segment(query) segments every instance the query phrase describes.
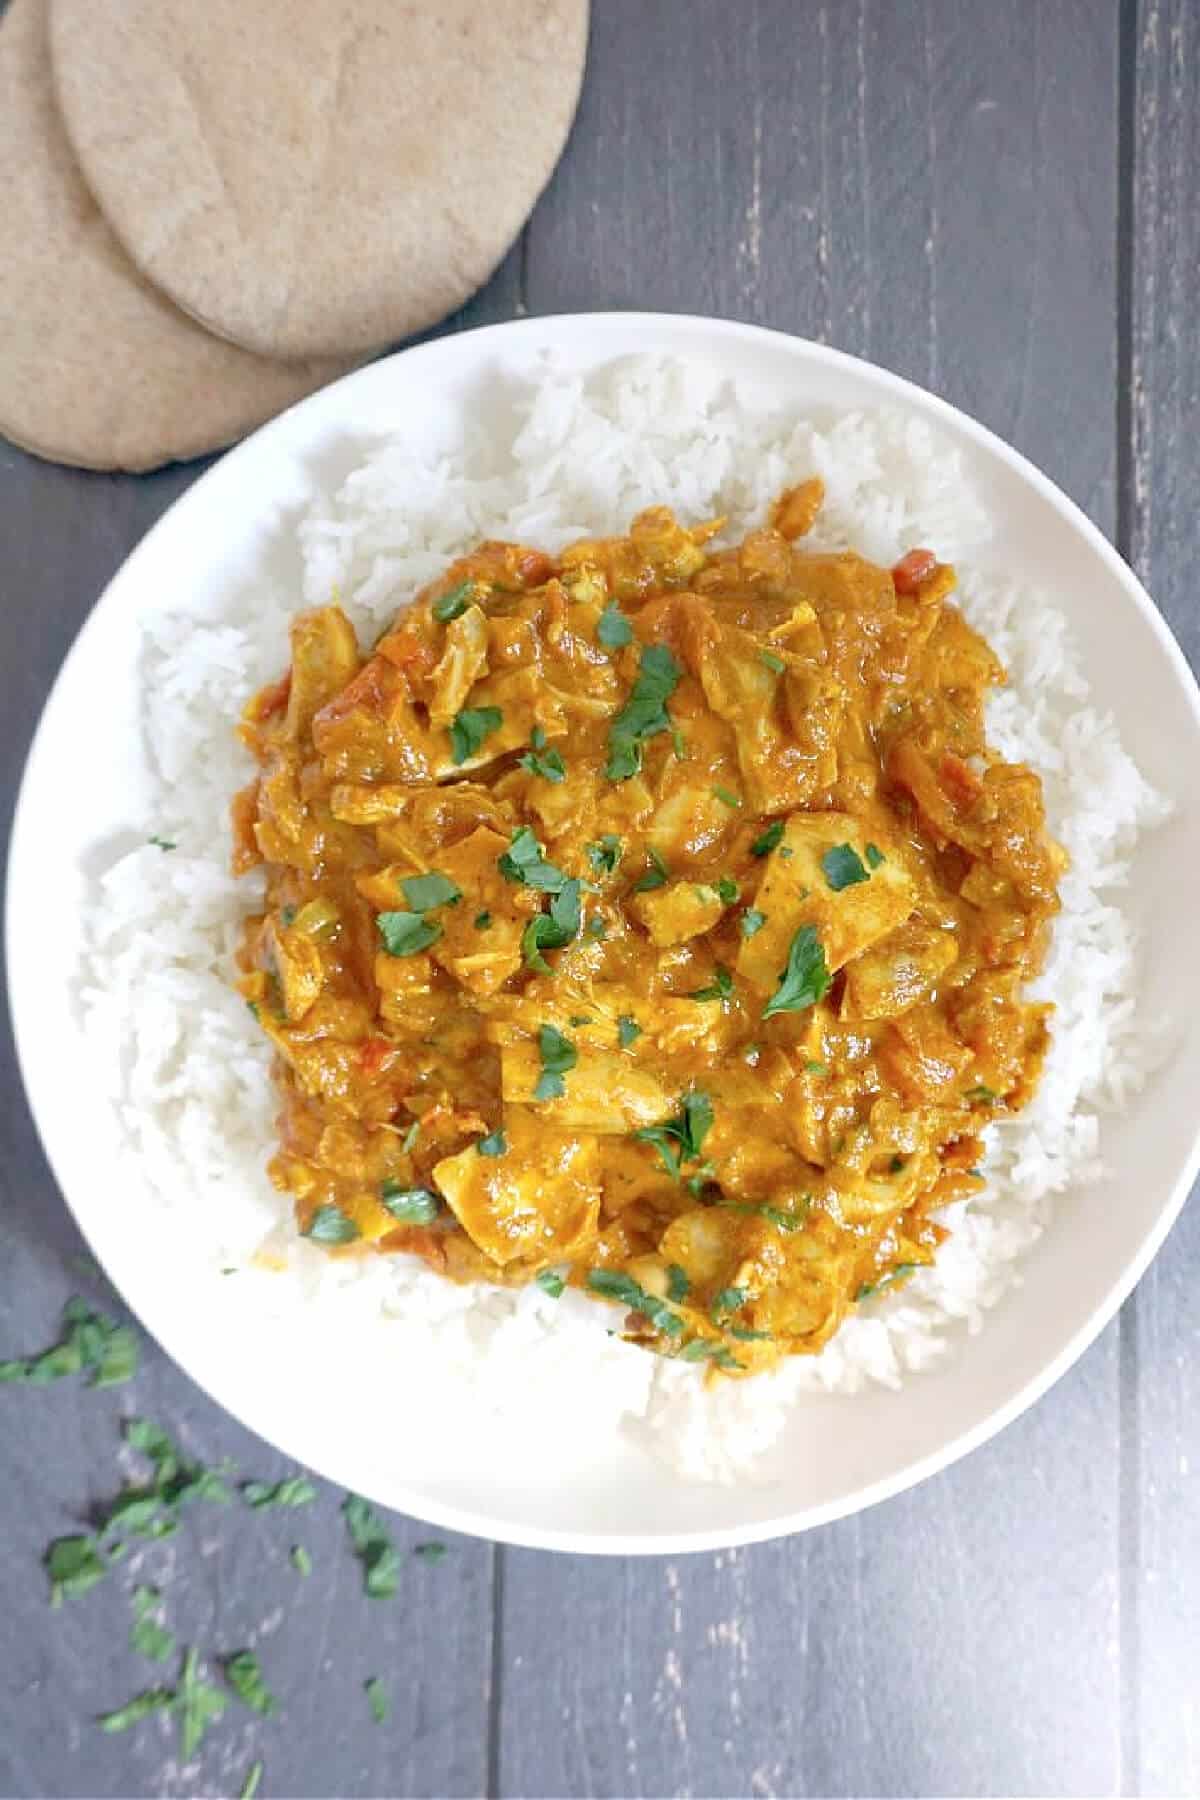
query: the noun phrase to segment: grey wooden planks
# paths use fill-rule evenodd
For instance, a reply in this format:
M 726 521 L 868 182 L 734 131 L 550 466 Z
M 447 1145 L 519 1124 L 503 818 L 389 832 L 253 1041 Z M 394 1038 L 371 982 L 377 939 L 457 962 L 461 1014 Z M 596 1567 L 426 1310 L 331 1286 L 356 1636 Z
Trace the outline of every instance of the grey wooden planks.
M 1115 475 L 1118 8 L 1084 1 L 1051 7 L 701 4 L 690 5 L 683 38 L 670 9 L 612 5 L 594 16 L 591 70 L 575 146 L 529 232 L 527 303 L 534 312 L 594 303 L 727 313 L 824 339 L 891 365 L 972 410 L 1038 460 L 1112 533 Z M 1114 1793 L 1120 1781 L 1117 1597 L 1119 1472 L 1118 1341 L 1114 1327 L 1043 1406 L 966 1464 L 874 1513 L 791 1543 L 665 1564 L 576 1564 L 506 1551 L 500 1630 L 499 1791 L 513 1795 Z
M 1196 492 L 1200 469 L 1196 440 L 1200 363 L 1195 331 L 1195 298 L 1200 239 L 1194 184 L 1200 148 L 1200 12 L 1187 0 L 1143 0 L 1129 44 L 1133 189 L 1127 410 L 1130 433 L 1123 515 L 1128 540 L 1124 547 L 1197 668 L 1200 664 L 1200 607 L 1195 590 Z M 1122 1643 L 1131 1792 L 1184 1796 L 1200 1793 L 1200 1671 L 1196 1623 L 1200 1613 L 1200 1315 L 1196 1303 L 1196 1275 L 1200 1265 L 1200 1196 L 1196 1195 L 1125 1310 L 1123 1554 Z

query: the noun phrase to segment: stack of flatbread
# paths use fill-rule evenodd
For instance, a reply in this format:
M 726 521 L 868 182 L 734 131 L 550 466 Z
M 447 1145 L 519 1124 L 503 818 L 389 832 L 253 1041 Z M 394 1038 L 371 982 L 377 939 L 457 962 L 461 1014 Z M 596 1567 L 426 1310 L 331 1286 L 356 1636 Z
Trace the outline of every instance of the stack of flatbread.
M 576 108 L 586 51 L 588 0 L 204 0 L 11 0 L 0 18 L 0 154 L 7 172 L 6 204 L 0 211 L 0 435 L 54 460 L 101 469 L 144 469 L 220 447 L 384 347 L 443 318 L 485 282 L 518 235 L 560 155 Z

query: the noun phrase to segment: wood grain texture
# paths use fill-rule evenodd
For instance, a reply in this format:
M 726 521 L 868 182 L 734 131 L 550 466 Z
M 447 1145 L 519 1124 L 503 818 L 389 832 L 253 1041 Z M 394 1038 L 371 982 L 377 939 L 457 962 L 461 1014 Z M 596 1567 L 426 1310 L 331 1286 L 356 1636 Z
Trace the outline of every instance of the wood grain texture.
M 886 363 L 968 408 L 1035 458 L 1111 533 L 1115 525 L 1117 316 L 1117 7 L 1084 0 L 1047 7 L 745 4 L 693 0 L 682 39 L 674 9 L 617 4 L 595 12 L 591 68 L 573 151 L 529 232 L 527 301 L 534 312 L 597 304 L 725 313 L 812 336 Z M 1111 1328 L 1051 1399 L 968 1463 L 866 1517 L 781 1545 L 666 1564 L 573 1563 L 503 1552 L 498 1785 L 504 1795 L 935 1794 L 1109 1794 L 1120 1788 L 1118 1620 L 1118 1339 Z
M 1129 450 L 1123 508 L 1124 548 L 1197 669 L 1200 665 L 1200 608 L 1195 585 L 1196 493 L 1200 475 L 1196 429 L 1200 411 L 1200 352 L 1195 333 L 1195 298 L 1200 242 L 1195 180 L 1200 154 L 1200 13 L 1190 0 L 1141 0 L 1130 42 L 1132 188 L 1128 361 Z M 1200 1792 L 1200 1660 L 1196 1650 L 1200 1611 L 1200 1310 L 1195 1302 L 1200 1255 L 1200 1197 L 1197 1193 L 1123 1313 L 1125 1421 L 1123 1658 L 1127 1674 L 1128 1792 L 1189 1797 Z

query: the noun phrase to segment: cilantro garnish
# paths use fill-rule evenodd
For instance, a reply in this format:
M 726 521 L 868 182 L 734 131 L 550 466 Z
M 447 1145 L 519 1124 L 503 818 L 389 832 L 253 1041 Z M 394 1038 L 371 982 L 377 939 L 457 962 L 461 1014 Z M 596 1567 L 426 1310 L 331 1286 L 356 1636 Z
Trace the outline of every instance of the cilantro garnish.
M 302 1235 L 317 1243 L 329 1245 L 342 1245 L 356 1240 L 360 1235 L 358 1225 L 334 1203 L 327 1203 L 316 1209 Z
M 723 874 L 716 883 L 716 890 L 720 899 L 727 905 L 736 903 L 740 895 L 740 890 L 737 882 L 731 877 Z
M 537 1286 L 550 1297 L 554 1299 L 560 1298 L 566 1286 L 566 1278 L 560 1271 L 553 1269 L 546 1269 L 539 1272 L 535 1279 Z
M 544 860 L 541 846 L 530 827 L 522 826 L 514 832 L 508 849 L 497 859 L 500 870 L 507 880 L 550 893 L 559 893 L 568 879 L 565 874 L 554 865 Z
M 804 1010 L 822 1000 L 828 992 L 832 979 L 826 963 L 823 949 L 816 928 L 806 924 L 796 932 L 790 945 L 786 967 L 782 972 L 778 989 L 763 1011 L 763 1019 L 779 1014 Z
M 969 1102 L 990 1105 L 994 1104 L 998 1098 L 997 1093 L 984 1083 L 965 1090 L 963 1098 Z
M 376 924 L 387 953 L 395 957 L 409 956 L 425 950 L 442 936 L 442 925 L 428 920 L 423 913 L 412 911 L 388 911 L 377 915 Z
M 656 644 L 642 648 L 638 676 L 628 701 L 610 724 L 606 774 L 610 780 L 619 781 L 631 778 L 641 767 L 644 741 L 672 728 L 665 704 L 676 688 L 682 672 L 666 645 Z
M 432 610 L 433 616 L 438 622 L 448 623 L 462 614 L 470 603 L 474 595 L 475 583 L 471 580 L 466 580 L 446 592 L 433 602 Z
M 175 1697 L 175 1703 L 182 1716 L 181 1733 L 181 1753 L 186 1762 L 194 1755 L 208 1726 L 224 1714 L 227 1703 L 225 1695 L 215 1688 L 199 1679 L 197 1675 L 198 1653 L 194 1648 L 187 1652 L 179 1685 Z
M 435 1540 L 421 1543 L 414 1546 L 412 1554 L 423 1562 L 434 1564 L 441 1562 L 449 1553 L 448 1546 L 441 1542 Z
M 485 707 L 476 709 L 464 709 L 458 713 L 449 728 L 451 743 L 452 761 L 459 767 L 479 750 L 485 738 L 499 728 L 502 722 L 502 711 L 495 707 Z
M 439 1195 L 425 1187 L 406 1187 L 392 1179 L 385 1179 L 380 1185 L 380 1199 L 387 1212 L 400 1223 L 408 1224 L 427 1225 L 437 1217 L 441 1206 Z
M 303 1545 L 295 1545 L 290 1552 L 290 1559 L 297 1572 L 303 1577 L 307 1577 L 311 1572 L 312 1564 L 310 1555 Z
M 390 1705 L 387 1695 L 379 1678 L 372 1676 L 365 1681 L 364 1686 L 373 1720 L 378 1724 L 384 1723 L 389 1715 Z
M 234 1693 L 247 1707 L 263 1716 L 270 1716 L 278 1710 L 278 1702 L 266 1687 L 256 1655 L 250 1649 L 244 1649 L 225 1659 L 223 1666 L 225 1677 Z
M 686 996 L 698 1001 L 718 1001 L 723 1003 L 732 997 L 734 990 L 734 982 L 730 971 L 722 965 L 717 964 L 714 969 L 714 978 L 712 984 L 691 992 Z
M 642 1033 L 642 1027 L 630 1015 L 623 1015 L 618 1018 L 617 1024 L 619 1045 L 623 1048 L 628 1048 Z
M 562 948 L 578 935 L 581 923 L 580 896 L 580 881 L 566 878 L 558 892 L 553 895 L 548 912 L 534 916 L 527 924 L 522 935 L 522 953 L 527 966 L 548 975 L 552 972 L 542 953 L 546 949 Z
M 785 821 L 777 819 L 771 823 L 751 845 L 751 853 L 757 857 L 765 857 L 779 845 L 784 835 Z
M 262 1777 L 264 1764 L 261 1759 L 254 1762 L 248 1771 L 239 1794 L 238 1800 L 255 1800 Z
M 872 871 L 886 860 L 883 854 L 874 843 L 868 842 L 865 851 L 867 865 Z
M 565 767 L 560 752 L 555 748 L 546 749 L 546 735 L 541 726 L 535 726 L 531 733 L 531 750 L 518 759 L 519 765 L 529 773 L 556 784 L 565 780 Z
M 786 666 L 784 661 L 774 651 L 764 648 L 759 651 L 760 662 L 770 671 L 775 674 L 780 674 L 784 672 Z
M 632 1134 L 634 1139 L 652 1145 L 673 1180 L 680 1180 L 682 1164 L 700 1158 L 704 1139 L 713 1123 L 713 1110 L 711 1100 L 703 1091 L 693 1090 L 684 1097 L 679 1114 L 659 1124 L 641 1128 Z
M 602 1297 L 624 1305 L 643 1315 L 656 1330 L 673 1337 L 681 1336 L 685 1329 L 684 1323 L 674 1311 L 656 1296 L 650 1294 L 631 1277 L 617 1270 L 605 1269 L 592 1269 L 587 1275 L 586 1284 L 590 1290 Z
M 541 1025 L 538 1036 L 539 1052 L 543 1071 L 535 1087 L 533 1097 L 537 1102 L 565 1096 L 564 1076 L 577 1064 L 578 1054 L 574 1046 L 553 1026 Z
M 651 846 L 646 853 L 651 867 L 634 884 L 633 889 L 634 893 L 651 891 L 667 884 L 670 879 L 670 870 L 659 852 Z
M 622 855 L 622 842 L 618 834 L 606 833 L 597 841 L 587 846 L 586 853 L 592 869 L 598 874 L 615 872 Z
M 712 1339 L 694 1338 L 687 1343 L 681 1352 L 681 1360 L 689 1362 L 712 1362 L 722 1369 L 742 1369 L 743 1365 L 737 1361 L 727 1347 Z
M 51 1583 L 51 1606 L 59 1607 L 64 1597 L 74 1597 L 87 1592 L 107 1575 L 108 1563 L 96 1540 L 92 1536 L 75 1535 L 56 1539 L 48 1547 L 44 1555 L 44 1564 Z
M 99 1388 L 122 1384 L 138 1371 L 138 1343 L 132 1328 L 115 1322 L 90 1308 L 80 1297 L 69 1299 L 63 1310 L 60 1342 L 30 1358 L 0 1362 L 0 1383 L 17 1382 L 38 1386 L 45 1385 L 86 1370 L 90 1375 L 89 1386 Z
M 505 1154 L 508 1148 L 506 1136 L 503 1129 L 498 1129 L 492 1133 L 478 1140 L 476 1147 L 478 1155 L 491 1158 L 497 1158 Z
M 713 796 L 732 809 L 740 808 L 742 804 L 741 798 L 726 787 L 719 785 L 713 785 L 712 790 Z
M 742 936 L 747 939 L 753 938 L 766 922 L 766 915 L 754 908 L 749 908 L 742 914 L 741 927 Z
M 492 923 L 492 914 L 488 911 L 484 910 L 477 914 L 473 922 L 475 928 L 481 930 L 488 929 Z
M 714 1323 L 722 1326 L 733 1313 L 741 1309 L 745 1304 L 748 1297 L 745 1290 L 736 1286 L 729 1286 L 719 1291 L 713 1298 L 710 1310 Z
M 832 847 L 821 856 L 821 864 L 827 884 L 832 891 L 839 892 L 847 887 L 870 880 L 869 874 L 857 852 L 849 843 L 843 843 Z
M 161 1605 L 161 1596 L 156 1589 L 146 1586 L 139 1586 L 134 1590 L 133 1601 L 135 1620 L 130 1632 L 130 1648 L 150 1660 L 163 1661 L 173 1654 L 175 1647 L 175 1637 L 154 1618 Z
M 599 641 L 608 648 L 620 648 L 629 644 L 633 636 L 631 623 L 621 610 L 616 600 L 610 599 L 601 614 L 597 623 L 596 634 Z
M 149 845 L 159 848 L 163 852 L 173 851 L 178 847 L 176 842 L 154 834 L 147 841 Z
M 899 1263 L 873 1283 L 864 1283 L 859 1289 L 855 1297 L 856 1301 L 860 1302 L 873 1296 L 904 1277 L 916 1271 L 919 1265 L 908 1263 Z
M 109 1733 L 116 1733 L 130 1728 L 153 1713 L 170 1709 L 175 1701 L 174 1690 L 160 1687 L 144 1691 L 137 1695 L 122 1707 L 99 1716 L 96 1721 L 102 1730 Z
M 689 1278 L 684 1270 L 680 1265 L 673 1263 L 667 1266 L 668 1298 L 675 1303 L 679 1303 L 686 1299 L 690 1286 Z
M 355 1552 L 363 1567 L 365 1591 L 369 1597 L 377 1599 L 392 1597 L 396 1591 L 401 1560 L 386 1526 L 369 1503 L 357 1496 L 349 1494 L 341 1507 Z
M 413 912 L 424 913 L 439 907 L 457 902 L 461 897 L 461 891 L 451 879 L 440 873 L 433 872 L 417 876 L 403 878 L 400 884 L 409 907 Z

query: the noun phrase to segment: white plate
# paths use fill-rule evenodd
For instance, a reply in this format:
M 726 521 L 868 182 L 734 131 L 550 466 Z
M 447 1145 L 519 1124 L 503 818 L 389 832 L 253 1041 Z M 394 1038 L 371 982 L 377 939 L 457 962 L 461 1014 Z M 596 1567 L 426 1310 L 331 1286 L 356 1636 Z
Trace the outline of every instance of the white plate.
M 984 1441 L 1052 1385 L 1110 1319 L 1161 1243 L 1200 1165 L 1200 972 L 1194 914 L 1200 851 L 1200 695 L 1178 647 L 1137 581 L 1092 525 L 1044 476 L 975 422 L 893 375 L 825 348 L 743 325 L 682 317 L 597 315 L 526 321 L 443 339 L 371 366 L 307 400 L 234 450 L 173 506 L 116 575 L 78 638 L 48 703 L 27 764 L 12 840 L 8 900 L 9 979 L 19 1056 L 35 1119 L 57 1178 L 96 1254 L 131 1305 L 175 1359 L 230 1412 L 297 1459 L 378 1501 L 448 1527 L 523 1544 L 583 1551 L 674 1552 L 754 1541 L 826 1521 L 898 1492 Z M 136 719 L 140 621 L 169 594 L 173 605 L 201 609 L 220 589 L 284 555 L 288 521 L 322 479 L 351 467 L 359 445 L 400 417 L 433 434 L 481 397 L 497 372 L 524 367 L 546 348 L 579 369 L 642 349 L 677 354 L 797 406 L 897 404 L 933 422 L 959 446 L 1017 574 L 1049 587 L 1078 633 L 1095 704 L 1116 714 L 1126 744 L 1150 781 L 1177 801 L 1175 817 L 1138 847 L 1127 905 L 1147 935 L 1142 1006 L 1180 1022 L 1169 1063 L 1103 1136 L 1108 1178 L 1065 1195 L 1015 1290 L 937 1372 L 914 1379 L 903 1391 L 804 1402 L 789 1425 L 780 1479 L 731 1487 L 687 1485 L 624 1440 L 565 1448 L 547 1433 L 540 1452 L 482 1456 L 449 1419 L 437 1442 L 405 1437 L 404 1388 L 420 1370 L 389 1370 L 354 1357 L 353 1335 L 311 1310 L 268 1322 L 235 1283 L 199 1274 L 184 1239 L 115 1190 L 111 1116 L 80 1038 L 71 981 L 84 883 L 128 827 L 130 790 L 144 778 Z

